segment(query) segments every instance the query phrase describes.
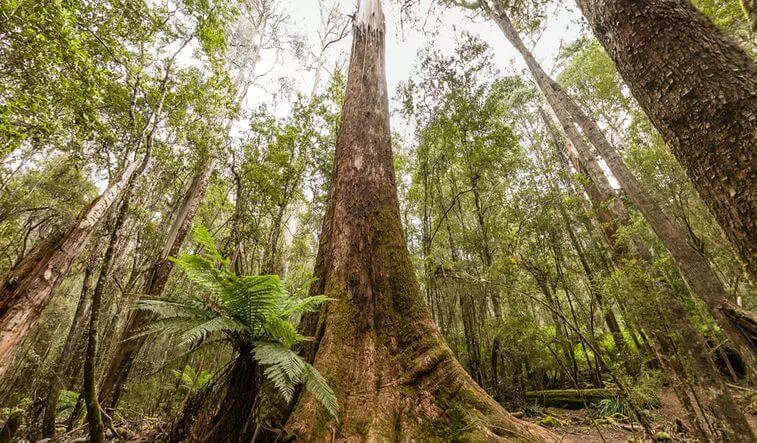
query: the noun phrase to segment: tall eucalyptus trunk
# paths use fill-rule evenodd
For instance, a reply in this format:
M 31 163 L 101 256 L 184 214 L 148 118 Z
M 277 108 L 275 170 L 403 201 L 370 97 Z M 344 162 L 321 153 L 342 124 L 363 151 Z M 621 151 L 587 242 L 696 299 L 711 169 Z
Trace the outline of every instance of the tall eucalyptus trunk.
M 687 171 L 694 185 L 737 250 L 753 280 L 757 280 L 757 158 L 754 153 L 757 142 L 757 64 L 738 44 L 723 33 L 687 0 L 577 0 L 595 35 L 615 63 L 617 69 L 633 95 Z M 755 16 L 754 1 L 743 1 L 751 18 Z
M 325 417 L 316 399 L 309 393 L 302 393 L 285 427 L 304 441 L 338 440 L 343 441 L 422 441 L 454 437 L 464 440 L 490 441 L 510 439 L 537 440 L 554 438 L 547 430 L 514 419 L 476 384 L 455 359 L 431 319 L 417 282 L 402 230 L 392 155 L 385 67 L 385 23 L 380 0 L 361 0 L 353 24 L 353 42 L 341 128 L 338 136 L 330 191 L 315 269 L 317 280 L 311 289 L 312 294 L 325 294 L 334 299 L 317 314 L 304 321 L 305 333 L 316 338 L 304 352 L 334 388 L 340 404 L 338 419 Z

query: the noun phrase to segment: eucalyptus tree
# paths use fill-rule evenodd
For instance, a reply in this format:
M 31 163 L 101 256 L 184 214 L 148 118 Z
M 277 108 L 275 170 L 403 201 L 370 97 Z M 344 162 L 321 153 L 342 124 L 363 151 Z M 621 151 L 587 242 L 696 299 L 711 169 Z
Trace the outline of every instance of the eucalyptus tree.
M 346 97 L 337 144 L 330 192 L 315 271 L 318 280 L 311 288 L 311 294 L 324 294 L 335 300 L 306 322 L 304 332 L 317 338 L 304 354 L 330 381 L 340 403 L 339 424 L 334 420 L 324 421 L 314 397 L 302 395 L 287 422 L 287 428 L 307 441 L 328 438 L 408 439 L 459 438 L 502 439 L 514 437 L 530 440 L 549 438 L 551 434 L 513 419 L 471 379 L 454 358 L 430 319 L 419 290 L 402 231 L 392 158 L 384 58 L 385 22 L 380 0 L 361 0 L 353 22 L 353 41 Z
M 723 33 L 688 0 L 639 2 L 629 1 L 600 2 L 589 0 L 578 0 L 579 4 L 594 33 L 614 62 L 618 71 L 636 99 L 686 170 L 694 185 L 739 253 L 752 279 L 757 279 L 757 223 L 754 216 L 757 211 L 757 174 L 755 170 L 754 147 L 757 143 L 757 63 L 734 41 Z M 752 18 L 754 7 L 748 9 Z

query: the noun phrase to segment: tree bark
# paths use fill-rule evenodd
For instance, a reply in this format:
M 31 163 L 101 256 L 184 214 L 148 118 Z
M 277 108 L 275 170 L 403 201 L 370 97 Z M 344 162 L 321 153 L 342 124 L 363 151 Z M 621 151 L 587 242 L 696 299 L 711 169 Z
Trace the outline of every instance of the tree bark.
M 577 0 L 595 35 L 615 62 L 617 69 L 632 93 L 686 170 L 694 185 L 737 250 L 753 280 L 757 280 L 757 160 L 754 155 L 757 144 L 757 64 L 737 43 L 726 36 L 687 0 L 617 0 L 613 1 Z M 754 18 L 753 2 L 749 1 L 748 13 Z
M 379 0 L 361 0 L 353 25 L 353 43 L 342 122 L 338 137 L 330 192 L 315 270 L 318 280 L 311 289 L 311 294 L 326 294 L 335 300 L 306 322 L 306 333 L 317 337 L 305 354 L 326 377 L 338 396 L 340 409 L 338 420 L 326 416 L 316 399 L 310 393 L 302 393 L 286 427 L 304 441 L 360 441 L 409 440 L 440 441 L 452 438 L 488 441 L 506 439 L 540 440 L 554 438 L 548 431 L 512 418 L 472 380 L 455 359 L 432 321 L 423 301 L 403 235 L 392 158 L 384 58 L 384 19 Z
M 65 233 L 39 242 L 35 247 L 11 273 L 7 280 L 0 287 L 0 377 L 6 371 L 17 349 L 30 328 L 37 320 L 41 312 L 48 304 L 53 291 L 65 277 L 72 264 L 79 256 L 85 247 L 94 229 L 130 180 L 140 162 L 134 161 L 127 166 L 110 186 L 86 208 L 82 210 L 73 226 Z
M 166 258 L 178 255 L 184 240 L 192 224 L 193 219 L 207 189 L 214 166 L 213 160 L 208 160 L 195 174 L 169 232 L 167 240 L 159 258 L 153 265 L 143 292 L 144 296 L 154 298 L 160 297 L 168 280 L 173 264 Z M 122 334 L 101 385 L 100 396 L 100 401 L 106 409 L 112 409 L 116 407 L 120 399 L 123 387 L 126 382 L 134 360 L 139 352 L 147 341 L 147 336 L 129 340 L 129 338 L 144 327 L 153 317 L 143 310 L 132 313 Z
M 96 375 L 96 355 L 98 336 L 98 327 L 101 303 L 102 291 L 93 291 L 90 314 L 86 354 L 84 365 L 83 392 L 86 407 L 90 441 L 94 443 L 103 443 L 105 438 L 104 433 L 104 426 L 99 403 L 97 398 Z M 101 279 L 106 270 L 102 269 L 100 275 Z M 112 236 L 116 235 L 118 231 L 113 231 Z M 112 248 L 109 249 L 112 254 Z

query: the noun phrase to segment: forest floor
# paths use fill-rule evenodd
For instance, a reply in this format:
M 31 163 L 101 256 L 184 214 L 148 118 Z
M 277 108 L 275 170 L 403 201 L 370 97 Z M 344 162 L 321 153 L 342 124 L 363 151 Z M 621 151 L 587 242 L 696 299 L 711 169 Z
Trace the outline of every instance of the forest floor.
M 630 425 L 627 421 L 620 419 L 595 419 L 593 423 L 588 409 L 575 410 L 549 407 L 542 410 L 542 417 L 526 417 L 525 419 L 548 427 L 561 438 L 561 442 L 572 443 L 591 443 L 600 442 L 614 443 L 634 441 L 649 441 L 638 424 Z M 667 434 L 674 441 L 696 441 L 687 427 L 684 410 L 672 390 L 667 388 L 660 395 L 661 404 L 659 408 L 650 411 L 654 432 Z M 742 407 L 753 430 L 757 433 L 757 411 L 754 398 L 742 396 L 735 393 L 737 401 Z M 547 416 L 553 418 L 545 420 Z
M 522 419 L 536 423 L 549 429 L 560 437 L 560 442 L 571 443 L 617 443 L 650 441 L 638 424 L 631 424 L 628 418 L 618 414 L 608 417 L 592 419 L 592 414 L 597 412 L 589 409 L 569 409 L 550 407 L 532 409 Z M 686 423 L 684 411 L 672 390 L 666 387 L 660 394 L 661 405 L 657 408 L 649 411 L 654 433 L 670 438 L 657 441 L 696 442 Z M 145 443 L 161 440 L 161 436 L 165 436 L 170 428 L 170 424 L 159 420 L 144 418 L 137 422 L 118 421 L 115 426 L 124 439 L 120 441 L 128 443 Z M 757 394 L 749 394 L 745 391 L 734 389 L 732 392 L 745 413 L 750 424 L 757 434 Z M 84 442 L 88 441 L 86 427 L 82 425 L 74 431 L 64 435 L 61 441 Z M 119 441 L 111 437 L 108 441 Z

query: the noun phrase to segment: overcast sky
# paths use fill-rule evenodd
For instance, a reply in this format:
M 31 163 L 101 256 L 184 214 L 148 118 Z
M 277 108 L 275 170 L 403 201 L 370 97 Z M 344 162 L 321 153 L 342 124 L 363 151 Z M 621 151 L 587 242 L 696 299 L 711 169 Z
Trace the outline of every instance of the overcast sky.
M 464 32 L 478 35 L 490 44 L 495 55 L 495 63 L 502 72 L 522 71 L 526 67 L 519 56 L 494 24 L 479 17 L 471 17 L 471 13 L 460 8 L 449 8 L 439 16 L 438 7 L 426 21 L 426 33 L 407 25 L 401 25 L 399 8 L 388 0 L 383 0 L 387 24 L 387 79 L 391 101 L 399 83 L 408 79 L 414 65 L 418 51 L 432 43 L 441 51 L 450 52 L 455 46 L 455 38 Z M 539 60 L 548 71 L 553 67 L 553 60 L 561 46 L 578 38 L 581 28 L 579 12 L 574 8 L 562 7 L 552 13 L 546 30 L 540 37 L 533 50 Z M 313 77 L 290 59 L 286 59 L 273 69 L 267 78 L 259 85 L 257 94 L 253 93 L 250 103 L 272 102 L 271 93 L 275 91 L 276 79 L 283 77 L 293 78 L 301 91 L 307 93 L 312 89 Z M 282 0 L 282 9 L 289 13 L 296 32 L 305 34 L 312 43 L 316 42 L 316 33 L 320 24 L 318 0 Z M 339 57 L 347 58 L 350 47 L 351 37 L 349 36 L 331 51 L 329 68 L 333 68 L 334 64 Z M 342 13 L 353 14 L 356 9 L 357 0 L 325 0 L 339 3 Z M 258 70 L 269 70 L 273 61 L 270 57 L 265 59 Z M 420 15 L 426 18 L 430 0 L 423 0 Z M 286 104 L 273 103 L 286 108 Z M 324 78 L 322 85 L 328 80 Z

